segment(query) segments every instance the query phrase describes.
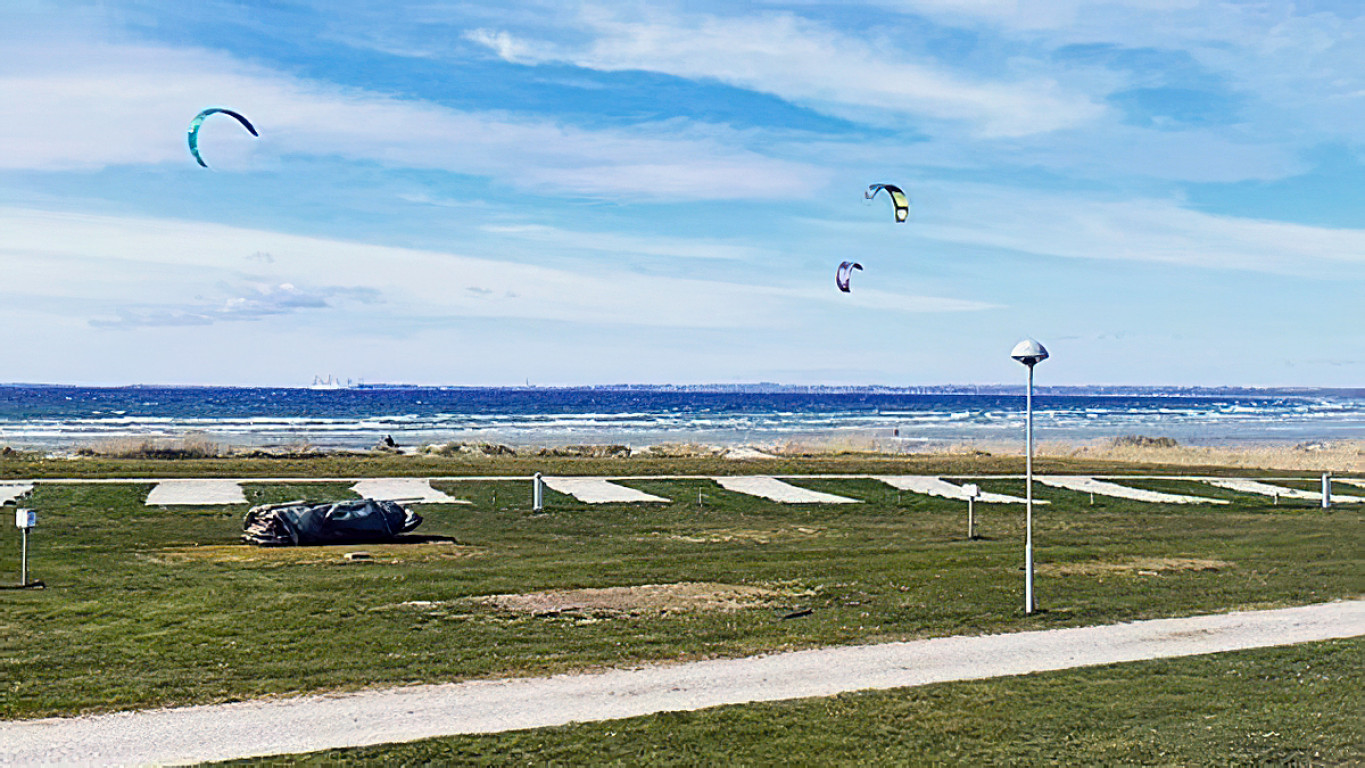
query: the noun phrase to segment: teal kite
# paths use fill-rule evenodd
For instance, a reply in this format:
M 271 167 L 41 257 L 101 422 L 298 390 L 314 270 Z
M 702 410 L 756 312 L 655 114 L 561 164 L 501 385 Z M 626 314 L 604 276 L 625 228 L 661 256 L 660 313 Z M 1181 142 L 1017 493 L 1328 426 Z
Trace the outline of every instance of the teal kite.
M 259 137 L 259 133 L 246 117 L 235 111 L 224 108 L 207 108 L 196 115 L 191 122 L 188 131 L 188 142 L 191 153 L 200 166 L 205 168 L 209 167 L 201 157 L 198 146 L 198 133 L 201 126 L 207 117 L 216 113 L 221 113 L 233 117 L 240 123 L 255 137 Z

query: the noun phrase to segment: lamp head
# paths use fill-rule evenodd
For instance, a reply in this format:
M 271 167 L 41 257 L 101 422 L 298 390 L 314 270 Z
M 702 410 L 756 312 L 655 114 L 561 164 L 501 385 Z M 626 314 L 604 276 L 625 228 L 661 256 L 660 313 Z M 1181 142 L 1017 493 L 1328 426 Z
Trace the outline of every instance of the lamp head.
M 1033 366 L 1049 357 L 1047 350 L 1038 341 L 1031 339 L 1025 339 L 1017 344 L 1011 352 L 1012 358 L 1031 368 Z

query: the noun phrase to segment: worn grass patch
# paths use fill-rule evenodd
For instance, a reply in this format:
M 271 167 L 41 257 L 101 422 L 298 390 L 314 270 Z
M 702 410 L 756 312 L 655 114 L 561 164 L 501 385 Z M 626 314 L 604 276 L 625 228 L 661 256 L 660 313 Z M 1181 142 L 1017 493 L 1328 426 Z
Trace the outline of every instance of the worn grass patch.
M 208 544 L 166 548 L 146 556 L 153 562 L 168 564 L 204 563 L 319 564 L 354 564 L 417 563 L 457 559 L 479 553 L 477 548 L 462 545 L 450 537 L 406 536 L 384 543 L 291 547 L 262 547 L 246 544 Z M 348 560 L 346 555 L 367 554 L 367 558 Z
M 1216 559 L 1198 558 L 1162 557 L 1158 558 L 1134 558 L 1117 561 L 1100 561 L 1061 563 L 1043 563 L 1037 567 L 1040 573 L 1050 575 L 1087 575 L 1110 574 L 1151 575 L 1181 571 L 1215 571 L 1233 567 L 1232 563 Z
M 803 526 L 764 529 L 718 528 L 705 530 L 665 533 L 656 532 L 646 537 L 640 537 L 643 542 L 653 539 L 665 539 L 700 544 L 714 544 L 736 542 L 750 542 L 760 544 L 765 544 L 781 540 L 819 536 L 825 533 L 821 529 Z
M 493 595 L 474 599 L 476 603 L 496 610 L 537 615 L 552 615 L 569 612 L 615 615 L 665 614 L 670 613 L 712 611 L 728 612 L 769 605 L 782 593 L 763 587 L 699 582 L 564 590 L 553 590 L 529 593 Z

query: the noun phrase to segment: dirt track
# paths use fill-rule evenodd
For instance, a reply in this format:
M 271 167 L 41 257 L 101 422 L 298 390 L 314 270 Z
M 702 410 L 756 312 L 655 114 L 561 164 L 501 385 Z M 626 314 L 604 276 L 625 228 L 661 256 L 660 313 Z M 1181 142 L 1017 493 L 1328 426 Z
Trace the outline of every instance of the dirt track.
M 757 657 L 552 677 L 416 686 L 336 696 L 320 696 L 86 717 L 0 722 L 0 764 L 88 764 L 115 765 L 185 763 L 404 741 L 443 735 L 495 732 L 709 707 L 717 705 L 831 695 L 847 691 L 894 688 L 1158 658 L 1175 657 L 1365 635 L 1365 599 L 1293 608 L 1000 635 L 952 637 L 882 645 L 839 647 Z

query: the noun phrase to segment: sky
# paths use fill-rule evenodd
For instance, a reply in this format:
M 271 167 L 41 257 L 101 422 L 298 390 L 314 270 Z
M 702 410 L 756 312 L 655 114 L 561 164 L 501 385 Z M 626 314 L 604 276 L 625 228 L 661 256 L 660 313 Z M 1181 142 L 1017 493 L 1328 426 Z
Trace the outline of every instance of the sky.
M 710 2 L 179 1 L 9 0 L 0 12 L 0 382 L 307 386 L 315 376 L 442 385 L 579 385 L 623 383 L 982 384 L 1022 381 L 1023 369 L 1007 356 L 1017 340 L 1034 337 L 1053 354 L 1036 372 L 1040 384 L 1360 387 L 1365 380 L 1365 5 L 1353 0 L 881 0 Z M 193 115 L 209 106 L 234 108 L 255 123 L 258 139 L 221 114 L 201 129 L 202 169 L 189 154 L 185 132 Z M 897 224 L 885 196 L 863 198 L 870 183 L 897 183 L 914 201 L 909 221 Z M 849 294 L 833 284 L 842 260 L 860 262 Z

